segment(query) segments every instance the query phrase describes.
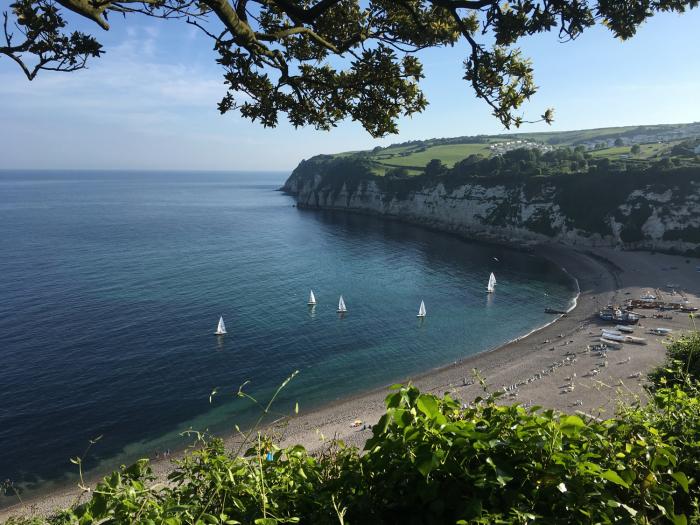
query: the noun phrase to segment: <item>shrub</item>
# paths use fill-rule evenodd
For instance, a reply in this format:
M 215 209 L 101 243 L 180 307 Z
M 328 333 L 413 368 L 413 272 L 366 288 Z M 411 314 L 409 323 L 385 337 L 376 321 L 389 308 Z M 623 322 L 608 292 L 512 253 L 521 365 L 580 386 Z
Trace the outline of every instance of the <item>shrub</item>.
M 104 478 L 87 502 L 42 522 L 54 525 L 101 523 L 185 524 L 372 523 L 460 524 L 573 523 L 698 523 L 698 466 L 700 459 L 700 406 L 695 382 L 658 387 L 647 406 L 624 407 L 609 421 L 597 421 L 547 410 L 500 405 L 495 394 L 464 407 L 447 394 L 441 398 L 419 392 L 415 387 L 394 386 L 386 401 L 386 413 L 374 427 L 364 453 L 335 441 L 320 454 L 310 455 L 301 445 L 281 449 L 260 435 L 243 455 L 226 454 L 221 439 L 200 437 L 170 476 L 170 487 L 154 486 L 147 459 Z M 35 525 L 39 523 L 19 520 L 12 525 Z

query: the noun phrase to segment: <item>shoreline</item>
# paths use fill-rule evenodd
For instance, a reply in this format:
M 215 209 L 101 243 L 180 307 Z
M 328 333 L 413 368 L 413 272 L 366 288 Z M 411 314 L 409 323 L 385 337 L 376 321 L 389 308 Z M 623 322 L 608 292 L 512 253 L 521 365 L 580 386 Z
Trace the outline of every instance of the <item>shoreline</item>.
M 560 313 L 551 321 L 503 344 L 443 366 L 429 369 L 412 377 L 400 378 L 381 387 L 330 402 L 284 421 L 264 427 L 280 447 L 301 444 L 311 451 L 319 450 L 333 436 L 361 448 L 372 432 L 363 426 L 375 424 L 384 411 L 384 401 L 390 384 L 411 382 L 423 391 L 441 395 L 446 392 L 462 401 L 470 401 L 482 392 L 480 385 L 472 379 L 472 369 L 478 369 L 492 391 L 524 382 L 517 390 L 517 397 L 511 394 L 501 397 L 505 401 L 582 413 L 591 417 L 610 417 L 617 401 L 644 401 L 642 385 L 646 372 L 663 361 L 665 351 L 658 337 L 646 346 L 626 345 L 621 350 L 611 351 L 610 362 L 597 377 L 585 377 L 597 359 L 584 349 L 595 340 L 591 336 L 600 326 L 594 315 L 600 307 L 615 301 L 622 302 L 625 296 L 641 289 L 660 288 L 666 283 L 633 284 L 634 270 L 628 272 L 622 269 L 631 261 L 654 259 L 648 266 L 666 257 L 680 268 L 683 257 L 645 252 L 625 252 L 601 248 L 587 248 L 583 251 L 560 244 L 530 246 L 531 251 L 555 264 L 571 277 L 578 290 L 566 315 Z M 13 515 L 45 515 L 71 504 L 80 493 L 76 486 L 62 484 L 34 494 L 26 501 L 0 509 L 0 521 Z M 171 460 L 180 457 L 183 451 L 172 453 L 170 459 L 150 460 L 158 481 L 164 480 L 173 468 Z M 692 303 L 699 305 L 700 286 L 692 287 L 695 275 L 687 275 L 682 286 Z M 576 393 L 561 391 L 565 376 L 578 378 L 569 383 L 580 389 Z M 235 435 L 229 435 L 224 437 L 227 450 L 234 448 L 241 442 Z M 681 328 L 678 323 L 654 319 L 654 326 Z M 93 486 L 104 474 L 89 475 L 89 485 Z M 658 272 L 651 271 L 643 280 L 659 280 Z M 560 363 L 549 376 L 541 374 L 554 363 Z M 362 427 L 353 427 L 353 421 L 360 419 Z M 691 272 L 696 264 L 684 265 Z M 681 282 L 675 274 L 672 280 Z

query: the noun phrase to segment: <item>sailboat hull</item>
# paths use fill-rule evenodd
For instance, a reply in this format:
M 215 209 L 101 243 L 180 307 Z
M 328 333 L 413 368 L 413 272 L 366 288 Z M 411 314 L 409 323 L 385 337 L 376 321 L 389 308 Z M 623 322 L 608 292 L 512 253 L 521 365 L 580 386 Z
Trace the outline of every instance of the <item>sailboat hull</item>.
M 310 306 L 316 306 L 317 303 L 315 302 L 308 302 L 307 305 Z
M 215 332 L 214 335 L 220 336 L 227 335 L 227 332 Z

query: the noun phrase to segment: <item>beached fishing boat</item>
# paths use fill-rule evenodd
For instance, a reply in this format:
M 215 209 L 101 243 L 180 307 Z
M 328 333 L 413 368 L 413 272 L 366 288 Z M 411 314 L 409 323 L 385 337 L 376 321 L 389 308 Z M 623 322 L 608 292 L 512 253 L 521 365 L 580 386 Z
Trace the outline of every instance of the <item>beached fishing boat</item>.
M 308 303 L 306 303 L 310 306 L 313 306 L 317 304 L 317 303 L 313 290 L 310 290 L 310 293 Z
M 608 308 L 604 309 L 599 312 L 599 318 L 602 320 L 619 324 L 636 324 L 639 320 L 639 316 L 632 312 L 624 311 L 619 308 L 614 308 L 610 306 Z
M 602 333 L 602 337 L 611 340 L 615 341 L 624 342 L 626 336 L 625 336 L 618 332 L 618 333 L 603 331 Z
M 617 341 L 615 341 L 602 337 L 600 339 L 601 343 L 602 343 L 611 348 L 619 349 L 622 348 L 622 343 Z
M 494 274 L 493 271 L 490 275 L 489 280 L 487 286 L 487 293 L 492 293 L 495 291 L 496 279 Z
M 348 311 L 347 310 L 342 294 L 339 299 L 338 307 L 337 312 L 340 313 L 345 313 Z
M 635 344 L 646 345 L 647 343 L 645 339 L 640 337 L 630 336 L 625 336 L 625 340 L 624 342 Z
M 220 316 L 215 334 L 221 336 L 227 334 L 227 333 L 224 321 L 222 316 Z
M 634 329 L 628 326 L 622 325 L 617 325 L 616 324 L 615 329 L 621 332 L 629 333 L 633 333 Z
M 423 299 L 421 302 L 417 316 L 417 317 L 422 318 L 426 317 L 426 310 L 425 305 Z
M 656 335 L 668 335 L 672 333 L 672 329 L 666 328 L 649 328 L 649 333 Z

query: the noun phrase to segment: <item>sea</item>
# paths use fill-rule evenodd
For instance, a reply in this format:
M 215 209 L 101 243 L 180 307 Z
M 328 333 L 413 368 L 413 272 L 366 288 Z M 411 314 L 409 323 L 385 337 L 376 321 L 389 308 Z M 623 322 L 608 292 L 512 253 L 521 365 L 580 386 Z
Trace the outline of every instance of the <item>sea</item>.
M 14 488 L 26 496 L 76 479 L 77 468 L 70 458 L 82 457 L 87 472 L 103 472 L 139 458 L 186 446 L 193 438 L 182 433 L 190 429 L 221 434 L 249 426 L 260 414 L 260 406 L 238 395 L 239 388 L 264 405 L 286 378 L 299 371 L 281 391 L 272 409 L 277 414 L 304 413 L 329 403 L 489 350 L 552 320 L 543 308 L 568 308 L 575 293 L 569 275 L 535 254 L 477 242 L 398 222 L 344 212 L 298 209 L 293 198 L 278 191 L 289 173 L 272 172 L 0 171 L 0 478 L 8 494 L 0 498 L 0 506 L 15 503 Z M 213 335 L 221 315 L 229 332 L 224 338 Z M 490 272 L 497 276 L 496 293 L 484 293 Z M 349 311 L 341 317 L 336 311 L 341 293 Z M 422 299 L 428 316 L 422 321 L 416 316 Z M 312 288 L 318 301 L 313 309 L 306 305 Z

